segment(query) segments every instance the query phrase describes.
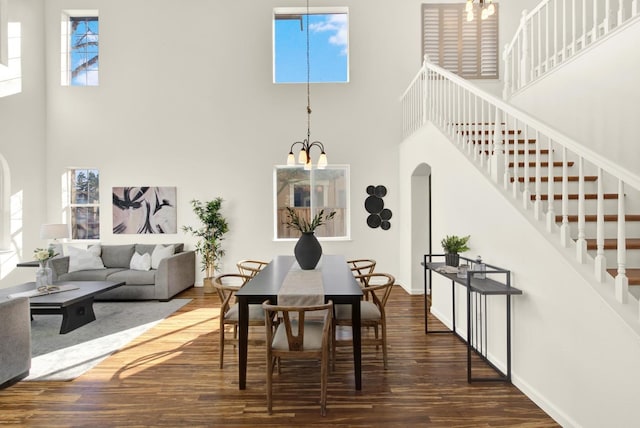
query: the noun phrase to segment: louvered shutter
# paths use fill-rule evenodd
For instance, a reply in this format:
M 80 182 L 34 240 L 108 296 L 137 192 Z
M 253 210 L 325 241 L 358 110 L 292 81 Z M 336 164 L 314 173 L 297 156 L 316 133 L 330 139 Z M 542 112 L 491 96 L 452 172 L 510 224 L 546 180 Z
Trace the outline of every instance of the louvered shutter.
M 467 79 L 498 79 L 498 5 L 494 3 L 496 9 L 496 13 L 484 20 L 480 20 L 480 9 L 477 3 L 474 4 L 474 20 L 466 22 L 465 3 L 459 4 L 422 4 L 423 35 L 422 40 L 424 54 L 428 55 L 432 62 Z

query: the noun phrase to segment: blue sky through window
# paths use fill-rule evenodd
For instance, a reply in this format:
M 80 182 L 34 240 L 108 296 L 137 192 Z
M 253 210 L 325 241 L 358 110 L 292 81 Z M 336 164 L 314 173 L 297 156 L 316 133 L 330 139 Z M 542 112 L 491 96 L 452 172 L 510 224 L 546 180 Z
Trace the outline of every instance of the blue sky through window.
M 309 14 L 310 73 L 310 82 L 348 82 L 348 19 L 346 13 L 333 13 L 329 14 Z M 307 79 L 306 52 L 307 18 L 306 14 L 302 14 L 302 31 L 299 19 L 275 19 L 274 42 L 274 55 L 275 83 L 304 83 Z
M 71 85 L 84 86 L 93 86 L 98 85 L 98 60 L 99 56 L 98 41 L 99 33 L 97 17 L 71 17 L 72 28 L 70 56 L 71 74 Z

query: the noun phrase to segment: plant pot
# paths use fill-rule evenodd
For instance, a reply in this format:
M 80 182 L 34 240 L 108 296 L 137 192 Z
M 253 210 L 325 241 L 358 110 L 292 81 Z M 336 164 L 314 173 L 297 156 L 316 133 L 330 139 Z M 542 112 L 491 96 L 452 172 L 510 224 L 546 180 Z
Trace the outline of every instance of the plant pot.
M 303 232 L 302 235 L 297 242 L 294 248 L 294 255 L 301 269 L 306 270 L 313 270 L 317 265 L 322 255 L 322 248 L 319 242 L 313 232 Z
M 210 294 L 215 292 L 215 288 L 213 284 L 213 279 L 212 277 L 208 277 L 203 279 L 203 289 L 204 293 Z
M 445 264 L 449 266 L 458 267 L 459 265 L 459 254 L 455 253 L 449 253 L 445 254 Z

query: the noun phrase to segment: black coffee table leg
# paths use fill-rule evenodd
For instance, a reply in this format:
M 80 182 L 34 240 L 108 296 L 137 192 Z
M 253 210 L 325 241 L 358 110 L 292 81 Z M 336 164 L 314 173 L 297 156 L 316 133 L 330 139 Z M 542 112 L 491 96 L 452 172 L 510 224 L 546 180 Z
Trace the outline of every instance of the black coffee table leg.
M 96 320 L 95 314 L 93 308 L 93 297 L 61 308 L 62 318 L 62 322 L 60 332 L 60 334 L 65 334 L 93 321 Z

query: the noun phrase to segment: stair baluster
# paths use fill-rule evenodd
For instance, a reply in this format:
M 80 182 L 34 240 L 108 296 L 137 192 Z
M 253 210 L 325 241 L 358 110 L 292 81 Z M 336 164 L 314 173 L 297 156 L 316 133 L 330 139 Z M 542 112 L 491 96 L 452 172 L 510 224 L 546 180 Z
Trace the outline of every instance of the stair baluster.
M 624 182 L 621 180 L 618 181 L 618 223 L 617 246 L 617 254 L 618 270 L 615 279 L 615 298 L 621 303 L 626 303 L 628 299 L 629 283 L 626 274 L 626 254 L 625 211 L 624 186 Z
M 578 263 L 585 264 L 587 253 L 587 245 L 585 231 L 585 191 L 584 160 L 581 155 L 578 160 L 579 177 L 578 190 L 579 195 L 578 198 L 578 235 L 576 243 L 576 255 Z
M 594 266 L 594 271 L 596 279 L 601 283 L 605 281 L 606 265 L 606 259 L 604 251 L 605 234 L 604 229 L 605 225 L 604 220 L 604 188 L 602 168 L 598 168 L 597 189 L 597 207 L 596 246 L 596 256 Z

